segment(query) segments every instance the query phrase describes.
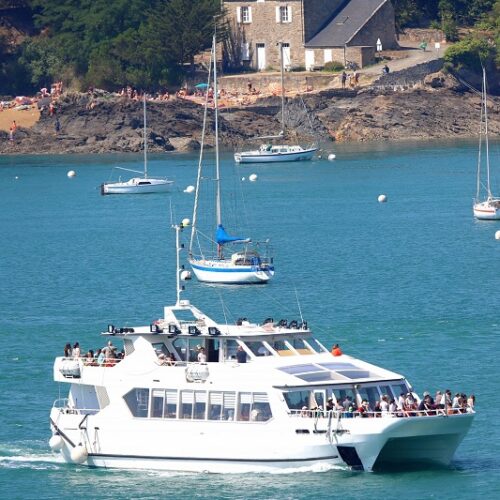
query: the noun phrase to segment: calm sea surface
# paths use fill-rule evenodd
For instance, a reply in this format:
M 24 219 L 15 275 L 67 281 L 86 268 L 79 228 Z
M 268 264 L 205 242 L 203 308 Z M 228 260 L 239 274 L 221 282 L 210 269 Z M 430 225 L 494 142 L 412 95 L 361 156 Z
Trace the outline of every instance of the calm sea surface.
M 109 178 L 112 166 L 135 168 L 141 165 L 141 156 L 0 156 L 0 496 L 4 498 L 285 498 L 457 498 L 494 497 L 500 494 L 499 338 L 500 334 L 500 242 L 493 237 L 500 223 L 474 221 L 471 208 L 475 185 L 476 143 L 336 146 L 337 160 L 264 166 L 234 166 L 229 154 L 223 155 L 222 169 L 225 180 L 258 175 L 258 182 L 225 183 L 228 205 L 237 205 L 231 193 L 239 191 L 244 197 L 245 230 L 255 238 L 272 238 L 277 272 L 273 282 L 265 286 L 220 288 L 189 282 L 184 296 L 222 322 L 223 307 L 229 309 L 229 319 L 244 316 L 258 322 L 269 316 L 299 318 L 299 306 L 318 338 L 328 346 L 339 341 L 344 351 L 406 375 L 418 392 L 451 389 L 476 394 L 478 413 L 468 436 L 459 448 L 451 466 L 445 469 L 385 474 L 301 470 L 286 474 L 216 475 L 94 470 L 62 463 L 48 448 L 50 407 L 55 399 L 68 391 L 52 381 L 52 363 L 67 342 L 79 341 L 83 350 L 104 345 L 98 333 L 109 324 L 146 324 L 161 315 L 163 305 L 175 302 L 174 267 L 174 233 L 170 228 L 172 212 L 176 221 L 191 216 L 193 197 L 182 190 L 195 182 L 197 156 L 176 154 L 150 157 L 150 173 L 174 178 L 176 189 L 169 195 L 100 197 L 98 185 Z M 388 195 L 388 204 L 376 202 L 380 193 Z M 494 165 L 498 166 L 498 145 L 494 145 Z M 71 169 L 78 173 L 72 180 L 65 175 Z M 499 171 L 494 189 L 500 193 Z M 226 209 L 228 230 L 232 215 Z

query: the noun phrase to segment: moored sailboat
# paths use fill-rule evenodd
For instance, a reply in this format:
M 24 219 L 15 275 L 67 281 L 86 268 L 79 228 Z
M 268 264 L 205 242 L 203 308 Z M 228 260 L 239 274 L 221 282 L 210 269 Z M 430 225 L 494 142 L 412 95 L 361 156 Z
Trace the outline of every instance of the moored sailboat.
M 489 149 L 488 126 L 486 79 L 486 73 L 483 67 L 482 91 L 481 96 L 481 112 L 477 174 L 477 183 L 476 196 L 474 200 L 473 209 L 474 216 L 478 219 L 483 220 L 500 220 L 500 197 L 497 197 L 492 194 L 490 183 L 490 164 Z M 482 173 L 482 147 L 483 138 L 484 136 L 485 158 L 485 174 Z
M 267 163 L 311 160 L 318 148 L 313 145 L 305 148 L 299 145 L 280 144 L 276 145 L 269 143 L 260 146 L 259 149 L 239 152 L 234 154 L 234 158 L 237 163 Z M 283 57 L 283 45 L 280 41 L 279 45 L 280 55 L 281 85 L 281 125 L 282 129 L 277 136 L 268 137 L 268 139 L 284 139 L 286 135 L 285 112 L 284 64 Z
M 204 143 L 208 104 L 208 95 L 206 95 L 204 121 L 193 212 L 192 227 L 189 249 L 189 262 L 197 279 L 204 282 L 234 284 L 267 283 L 274 275 L 274 268 L 273 259 L 269 255 L 269 247 L 268 242 L 260 243 L 254 243 L 247 237 L 232 236 L 227 233 L 222 221 L 220 160 L 219 155 L 217 76 L 215 49 L 215 36 L 212 51 L 213 66 L 215 129 L 215 174 L 213 182 L 215 182 L 215 216 L 216 222 L 215 241 L 216 251 L 211 250 L 207 253 L 199 243 L 199 236 L 203 237 L 199 231 L 198 216 L 198 209 L 203 165 Z M 242 245 L 238 250 L 226 255 L 226 248 L 235 248 L 235 245 Z M 199 252 L 195 254 L 195 243 L 199 244 Z
M 142 177 L 134 177 L 126 181 L 108 182 L 101 185 L 101 195 L 118 194 L 145 194 L 167 192 L 169 191 L 173 181 L 165 178 L 151 177 L 148 176 L 147 141 L 146 103 L 146 97 L 144 93 L 143 100 L 143 113 L 144 127 L 143 131 L 144 143 L 143 151 L 144 157 L 143 171 L 134 170 L 121 167 L 114 167 L 121 170 L 142 174 Z

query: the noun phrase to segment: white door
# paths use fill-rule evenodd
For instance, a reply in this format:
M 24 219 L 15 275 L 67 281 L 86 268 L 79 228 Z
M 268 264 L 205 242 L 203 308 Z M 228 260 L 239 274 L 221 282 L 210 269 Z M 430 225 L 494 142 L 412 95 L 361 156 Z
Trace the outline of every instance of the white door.
M 266 69 L 266 61 L 265 44 L 263 43 L 258 43 L 256 44 L 257 52 L 257 70 L 262 71 Z
M 305 62 L 306 70 L 310 71 L 314 66 L 315 65 L 315 61 L 314 50 L 306 50 L 305 53 Z
M 283 43 L 282 47 L 283 53 L 283 65 L 285 69 L 289 69 L 291 66 L 291 60 L 290 47 L 289 43 Z
M 325 49 L 324 52 L 324 63 L 330 62 L 333 60 L 332 53 L 332 49 Z

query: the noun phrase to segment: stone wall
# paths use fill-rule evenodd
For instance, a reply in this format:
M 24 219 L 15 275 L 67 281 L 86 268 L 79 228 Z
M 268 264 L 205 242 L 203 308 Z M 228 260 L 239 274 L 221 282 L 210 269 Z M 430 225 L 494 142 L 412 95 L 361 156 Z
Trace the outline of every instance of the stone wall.
M 425 41 L 430 42 L 442 42 L 446 40 L 444 34 L 441 30 L 435 29 L 427 29 L 413 28 L 411 29 L 405 29 L 404 33 L 399 35 L 399 40 L 402 42 L 408 41 L 411 42 L 421 42 Z
M 398 46 L 396 39 L 395 22 L 395 16 L 394 9 L 390 1 L 386 1 L 381 7 L 364 26 L 353 38 L 348 45 L 357 46 L 376 46 L 377 41 L 380 37 L 384 51 L 386 49 L 396 49 Z

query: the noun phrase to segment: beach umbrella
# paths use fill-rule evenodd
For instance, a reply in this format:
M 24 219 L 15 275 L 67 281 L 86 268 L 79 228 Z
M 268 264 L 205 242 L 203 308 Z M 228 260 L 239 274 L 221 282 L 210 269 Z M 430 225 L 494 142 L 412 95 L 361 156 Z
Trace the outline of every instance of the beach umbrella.
M 201 89 L 205 89 L 209 86 L 208 85 L 207 83 L 199 83 L 195 85 L 196 88 Z

